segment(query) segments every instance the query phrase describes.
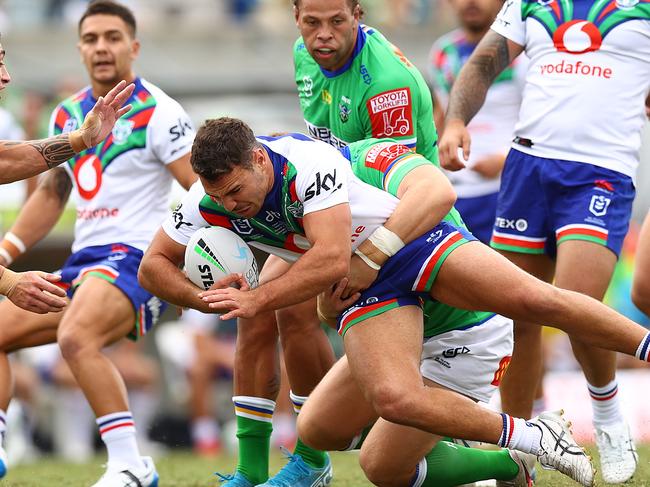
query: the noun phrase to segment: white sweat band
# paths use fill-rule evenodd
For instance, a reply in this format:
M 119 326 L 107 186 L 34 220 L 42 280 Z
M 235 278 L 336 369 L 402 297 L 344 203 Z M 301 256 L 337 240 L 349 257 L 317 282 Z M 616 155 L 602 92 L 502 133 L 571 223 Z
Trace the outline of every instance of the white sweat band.
M 373 261 L 360 250 L 358 248 L 354 250 L 354 254 L 355 254 L 361 258 L 371 269 L 378 271 L 382 268 L 381 267 L 380 265 Z
M 21 254 L 26 252 L 27 248 L 23 241 L 17 236 L 11 232 L 7 232 L 4 236 L 4 239 L 8 241 L 14 245 L 19 250 Z
M 12 263 L 14 259 L 6 249 L 2 247 L 0 247 L 0 256 L 4 258 L 5 262 L 5 265 L 8 266 Z
M 375 246 L 376 248 L 389 257 L 391 257 L 397 253 L 405 244 L 398 235 L 383 226 L 379 226 L 368 238 Z

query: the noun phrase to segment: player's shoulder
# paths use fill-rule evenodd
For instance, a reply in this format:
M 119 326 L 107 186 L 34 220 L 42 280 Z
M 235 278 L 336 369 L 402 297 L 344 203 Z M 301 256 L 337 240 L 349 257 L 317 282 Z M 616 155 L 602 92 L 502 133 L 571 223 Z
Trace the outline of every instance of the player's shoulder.
M 298 66 L 306 62 L 313 61 L 309 52 L 302 37 L 298 37 L 294 43 L 293 47 L 293 51 L 294 65 Z
M 277 137 L 265 137 L 261 136 L 257 139 L 269 148 L 273 152 L 286 158 L 298 171 L 312 165 L 322 163 L 333 157 L 337 159 L 340 155 L 338 150 L 329 144 L 300 133 L 292 133 Z
M 77 106 L 81 104 L 85 101 L 92 99 L 92 89 L 90 85 L 88 85 L 79 90 L 73 94 L 59 101 L 52 112 L 56 112 L 64 110 L 71 112 L 75 106 Z
M 380 32 L 370 28 L 372 33 L 367 35 L 366 42 L 369 48 L 363 51 L 361 62 L 367 69 L 368 81 L 366 81 L 371 93 L 375 93 L 400 86 L 413 86 L 418 84 L 421 75 L 417 69 L 408 59 L 399 48 L 386 39 Z
M 466 37 L 462 29 L 458 28 L 444 34 L 437 38 L 432 44 L 431 53 L 441 52 L 445 53 L 456 50 L 460 44 L 466 41 Z
M 144 78 L 140 78 L 139 83 L 134 94 L 137 99 L 142 102 L 152 102 L 157 105 L 166 106 L 180 106 L 180 103 L 170 96 L 162 89 Z

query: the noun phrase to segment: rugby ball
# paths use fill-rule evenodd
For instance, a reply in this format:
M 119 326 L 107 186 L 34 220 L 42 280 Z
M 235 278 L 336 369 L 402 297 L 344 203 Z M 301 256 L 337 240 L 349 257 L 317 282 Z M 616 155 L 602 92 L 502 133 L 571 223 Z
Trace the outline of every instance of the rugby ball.
M 222 227 L 206 227 L 195 232 L 190 239 L 185 250 L 185 271 L 191 282 L 202 289 L 207 290 L 219 279 L 233 273 L 239 273 L 243 274 L 250 287 L 254 289 L 258 284 L 258 268 L 256 260 L 250 248 L 243 239 L 233 232 Z

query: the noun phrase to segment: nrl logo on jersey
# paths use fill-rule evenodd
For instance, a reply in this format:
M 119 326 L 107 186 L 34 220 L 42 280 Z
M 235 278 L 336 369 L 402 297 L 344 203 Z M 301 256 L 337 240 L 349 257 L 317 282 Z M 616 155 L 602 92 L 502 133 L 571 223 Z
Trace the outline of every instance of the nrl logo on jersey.
M 117 145 L 121 145 L 125 143 L 132 132 L 135 124 L 133 121 L 129 120 L 119 119 L 116 123 L 112 131 L 113 143 Z
M 343 95 L 339 104 L 339 116 L 342 123 L 346 123 L 349 119 L 349 116 L 351 112 L 350 107 L 351 99 Z

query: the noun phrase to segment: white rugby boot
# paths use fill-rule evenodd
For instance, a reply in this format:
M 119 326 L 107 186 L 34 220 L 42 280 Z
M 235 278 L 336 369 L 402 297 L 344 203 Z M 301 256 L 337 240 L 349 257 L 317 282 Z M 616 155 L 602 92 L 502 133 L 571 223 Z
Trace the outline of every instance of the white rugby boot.
M 625 482 L 631 478 L 635 472 L 638 462 L 638 455 L 627 423 L 623 421 L 611 425 L 595 426 L 595 434 L 597 446 L 599 452 L 603 479 L 607 483 L 621 483 Z
M 113 468 L 109 466 L 103 476 L 91 487 L 157 487 L 159 478 L 152 458 L 143 456 L 142 460 L 145 466 L 143 469 L 136 470 L 132 469 L 123 469 Z
M 563 411 L 544 412 L 528 422 L 537 426 L 541 431 L 540 450 L 536 456 L 543 469 L 556 470 L 568 476 L 585 487 L 590 487 L 594 485 L 595 472 L 590 458 L 576 442 L 572 436 L 569 423 L 562 417 Z

